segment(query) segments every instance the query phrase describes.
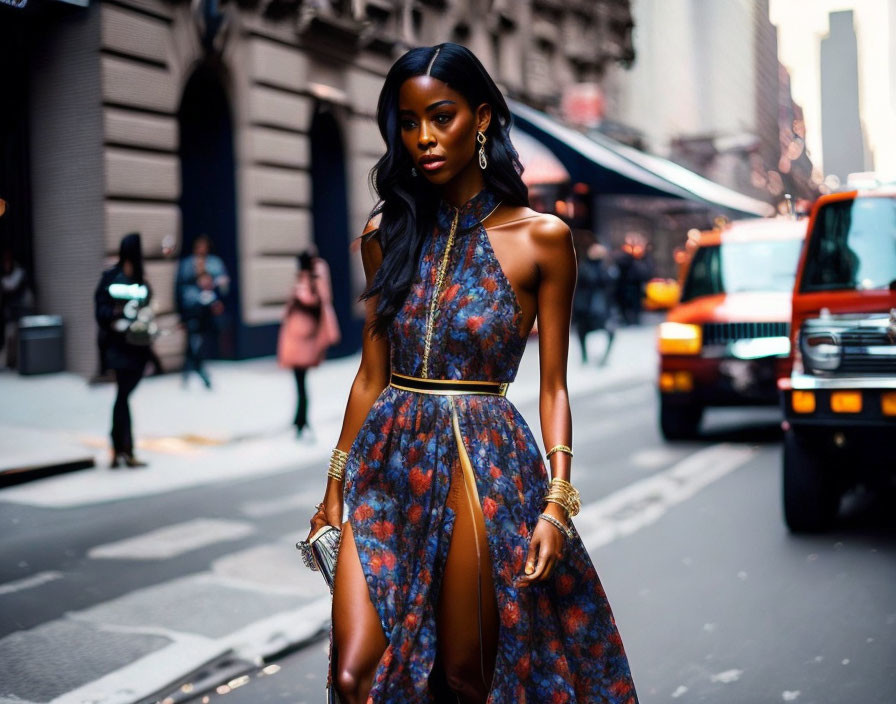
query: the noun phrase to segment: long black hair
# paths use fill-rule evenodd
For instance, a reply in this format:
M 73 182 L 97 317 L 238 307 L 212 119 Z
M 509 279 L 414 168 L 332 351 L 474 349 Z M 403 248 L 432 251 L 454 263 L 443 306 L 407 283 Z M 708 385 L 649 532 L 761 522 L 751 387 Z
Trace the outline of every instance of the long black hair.
M 528 206 L 528 191 L 521 178 L 522 166 L 509 138 L 512 120 L 510 111 L 501 93 L 481 63 L 469 49 L 453 43 L 445 43 L 432 47 L 411 49 L 395 62 L 388 73 L 378 100 L 377 119 L 380 132 L 386 144 L 386 151 L 371 171 L 370 179 L 379 201 L 370 215 L 381 215 L 378 234 L 383 253 L 383 260 L 371 284 L 360 298 L 365 299 L 380 295 L 372 325 L 372 333 L 383 336 L 408 295 L 425 239 L 431 235 L 440 198 L 439 191 L 422 176 L 412 176 L 414 164 L 401 139 L 399 115 L 399 92 L 404 82 L 413 77 L 429 75 L 445 83 L 465 98 L 472 111 L 485 102 L 492 108 L 492 119 L 485 133 L 488 167 L 483 173 L 486 187 L 493 191 L 505 205 Z
M 133 280 L 138 283 L 144 283 L 144 273 L 143 258 L 140 233 L 133 232 L 126 235 L 121 239 L 119 251 L 119 258 L 117 266 L 122 269 L 124 261 L 130 261 L 133 268 Z

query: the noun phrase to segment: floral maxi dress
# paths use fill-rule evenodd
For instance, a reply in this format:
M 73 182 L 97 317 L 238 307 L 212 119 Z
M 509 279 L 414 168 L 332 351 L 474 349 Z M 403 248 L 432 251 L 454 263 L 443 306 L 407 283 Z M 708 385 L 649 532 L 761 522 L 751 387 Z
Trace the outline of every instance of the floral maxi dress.
M 368 702 L 374 704 L 437 703 L 429 682 L 436 652 L 436 607 L 441 576 L 451 539 L 455 511 L 446 504 L 452 475 L 462 457 L 472 468 L 485 522 L 500 621 L 497 656 L 488 704 L 633 704 L 638 702 L 623 646 L 599 578 L 578 534 L 568 540 L 563 556 L 548 579 L 519 590 L 513 583 L 523 570 L 530 538 L 550 479 L 531 431 L 513 404 L 501 395 L 430 395 L 387 386 L 377 398 L 351 447 L 345 473 L 344 499 L 368 589 L 388 642 L 376 670 Z M 440 203 L 434 234 L 423 247 L 417 277 L 389 332 L 392 372 L 422 377 L 427 314 L 453 219 L 458 218 L 434 320 L 427 374 L 432 379 L 513 381 L 525 347 L 520 305 L 499 264 L 481 222 L 498 204 L 496 196 L 486 188 L 457 210 L 445 202 Z

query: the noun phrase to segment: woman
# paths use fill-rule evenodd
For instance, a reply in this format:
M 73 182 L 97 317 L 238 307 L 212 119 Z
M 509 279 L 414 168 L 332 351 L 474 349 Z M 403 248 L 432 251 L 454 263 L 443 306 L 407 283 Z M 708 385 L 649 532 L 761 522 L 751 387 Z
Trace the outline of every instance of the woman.
M 144 369 L 151 356 L 151 343 L 156 331 L 149 305 L 153 293 L 145 280 L 140 235 L 132 232 L 121 239 L 118 263 L 103 273 L 95 294 L 95 316 L 100 328 L 105 334 L 105 367 L 114 371 L 117 393 L 113 409 L 111 436 L 112 442 L 111 468 L 117 468 L 123 464 L 134 469 L 147 465 L 135 457 L 129 405 L 129 398 L 143 376 Z
M 327 349 L 340 341 L 340 332 L 333 308 L 328 268 L 325 261 L 306 250 L 298 255 L 298 269 L 290 300 L 285 310 L 278 341 L 278 361 L 281 367 L 293 369 L 297 387 L 297 407 L 293 422 L 296 427 L 297 436 L 301 437 L 308 424 L 308 399 L 306 387 L 306 373 L 309 368 L 319 365 L 324 359 Z
M 589 702 L 637 702 L 627 660 L 597 574 L 569 518 L 577 509 L 577 498 L 567 483 L 571 466 L 571 421 L 565 375 L 576 265 L 570 230 L 558 219 L 529 210 L 519 162 L 508 137 L 510 114 L 502 95 L 477 59 L 465 47 L 445 44 L 408 51 L 389 71 L 378 103 L 378 125 L 388 148 L 373 172 L 380 201 L 361 241 L 368 284 L 362 357 L 328 475 L 324 499 L 311 521 L 313 531 L 327 523 L 343 529 L 334 587 L 330 678 L 343 704 L 426 702 Z M 532 432 L 503 392 L 514 377 L 536 315 L 539 321 L 541 418 L 553 481 L 551 487 Z

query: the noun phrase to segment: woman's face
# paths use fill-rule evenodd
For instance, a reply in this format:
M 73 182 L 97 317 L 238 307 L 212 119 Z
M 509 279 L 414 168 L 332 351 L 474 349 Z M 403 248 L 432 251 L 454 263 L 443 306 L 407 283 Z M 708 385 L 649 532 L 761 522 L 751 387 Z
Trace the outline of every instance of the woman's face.
M 399 122 L 402 141 L 418 173 L 436 185 L 442 185 L 450 181 L 468 168 L 479 168 L 474 158 L 477 148 L 476 133 L 487 129 L 491 116 L 491 107 L 484 103 L 477 108 L 475 114 L 463 96 L 449 87 L 446 83 L 430 76 L 417 76 L 404 81 L 399 93 Z

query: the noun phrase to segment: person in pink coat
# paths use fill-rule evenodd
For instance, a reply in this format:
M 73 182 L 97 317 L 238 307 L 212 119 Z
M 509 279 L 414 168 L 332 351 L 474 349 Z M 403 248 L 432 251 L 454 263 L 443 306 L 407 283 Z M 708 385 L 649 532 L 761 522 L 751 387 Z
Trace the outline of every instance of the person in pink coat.
M 337 318 L 332 303 L 332 293 L 329 271 L 326 261 L 306 250 L 298 256 L 298 269 L 293 289 L 285 309 L 278 340 L 278 362 L 281 367 L 293 369 L 297 386 L 297 407 L 293 423 L 296 427 L 297 436 L 301 437 L 308 426 L 308 398 L 306 386 L 307 370 L 320 364 L 323 360 L 329 347 L 339 342 L 341 336 Z

